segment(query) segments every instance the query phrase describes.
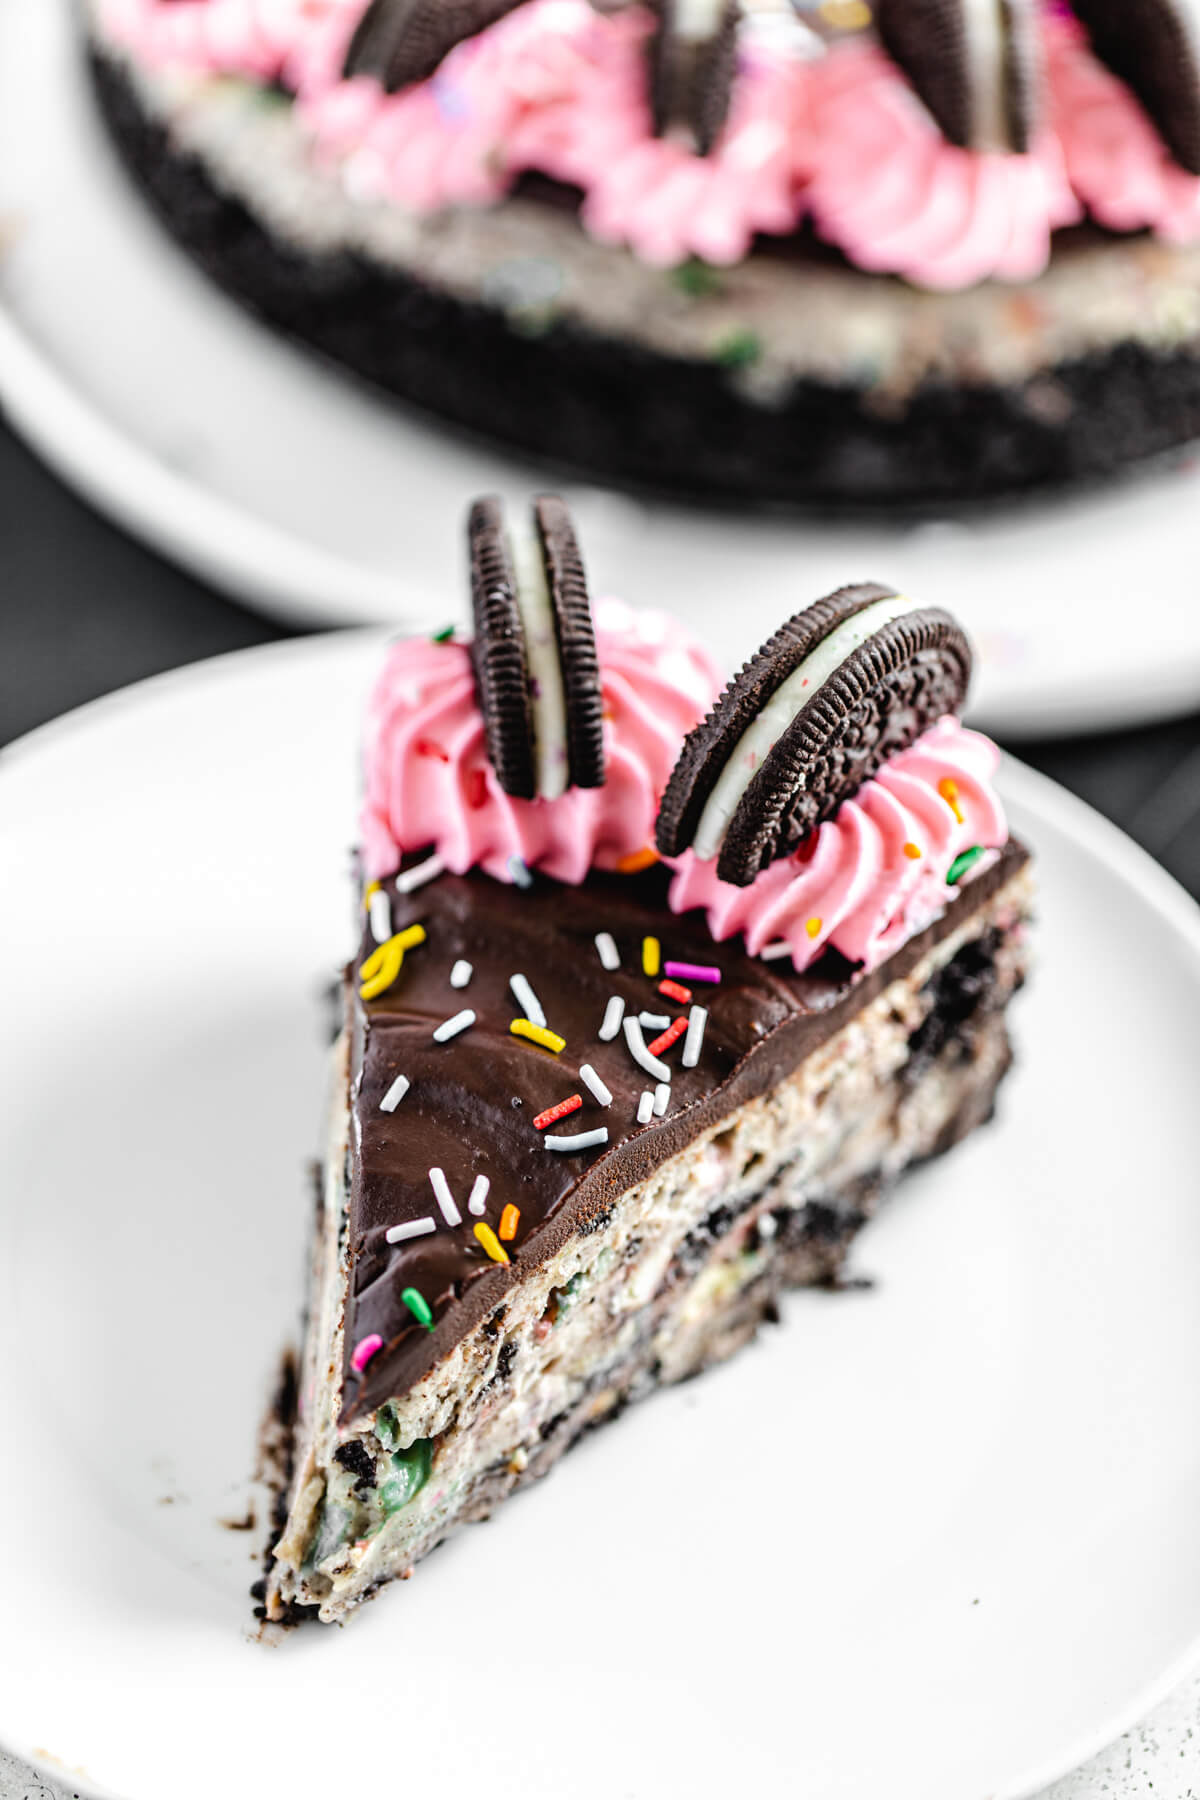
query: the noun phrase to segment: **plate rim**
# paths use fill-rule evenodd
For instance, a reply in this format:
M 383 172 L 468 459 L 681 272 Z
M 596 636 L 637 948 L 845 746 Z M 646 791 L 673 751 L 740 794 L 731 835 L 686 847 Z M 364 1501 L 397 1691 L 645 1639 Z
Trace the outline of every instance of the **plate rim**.
M 365 661 L 372 646 L 382 647 L 389 634 L 376 627 L 332 631 L 230 651 L 152 675 L 89 701 L 25 733 L 0 750 L 0 803 L 11 782 L 90 734 L 179 693 L 219 689 L 231 673 L 322 661 L 332 651 L 348 666 Z M 1002 764 L 1001 785 L 1076 847 L 1102 859 L 1166 927 L 1196 962 L 1195 979 L 1200 986 L 1200 905 L 1139 844 L 1082 799 L 1006 751 Z M 994 1792 L 994 1800 L 1028 1800 L 1117 1741 L 1200 1668 L 1200 1616 L 1192 1640 L 1101 1725 Z M 75 1790 L 99 1800 L 128 1800 L 125 1795 L 42 1756 L 1 1720 L 0 1741 L 11 1754 L 60 1786 L 66 1778 Z

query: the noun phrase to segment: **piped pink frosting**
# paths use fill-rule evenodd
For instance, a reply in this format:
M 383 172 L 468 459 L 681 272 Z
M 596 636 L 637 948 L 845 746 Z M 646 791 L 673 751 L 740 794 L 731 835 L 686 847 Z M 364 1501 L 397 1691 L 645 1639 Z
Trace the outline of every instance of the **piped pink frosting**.
M 870 970 L 943 912 L 954 892 L 944 880 L 956 856 L 975 845 L 997 851 L 1008 839 L 1005 813 L 992 782 L 1000 756 L 991 741 L 947 716 L 908 749 L 895 755 L 790 856 L 770 864 L 749 887 L 739 888 L 717 878 L 715 861 L 699 862 L 690 851 L 677 859 L 668 902 L 675 913 L 704 908 L 712 935 L 719 941 L 741 932 L 751 955 L 782 941 L 788 943 L 794 968 L 804 970 L 829 946 Z M 948 780 L 955 784 L 954 805 L 938 788 Z M 909 843 L 921 853 L 916 859 L 905 852 Z
M 1047 74 L 1053 123 L 1062 144 L 1068 176 L 1074 189 L 1095 219 L 1110 229 L 1123 232 L 1149 228 L 1172 242 L 1193 242 L 1200 238 L 1200 180 L 1176 164 L 1131 90 L 1094 57 L 1081 28 L 1070 18 L 1046 20 Z
M 593 866 L 608 869 L 652 843 L 658 802 L 687 731 L 705 714 L 723 683 L 707 652 L 673 619 L 661 613 L 633 611 L 618 601 L 599 601 L 594 612 L 604 703 L 607 780 L 601 789 L 572 788 L 556 801 L 514 799 L 502 792 L 488 758 L 467 646 L 412 638 L 392 647 L 368 704 L 362 842 L 366 872 L 373 879 L 395 872 L 403 852 L 431 847 L 456 874 L 477 866 L 498 879 L 511 882 L 510 857 L 565 883 L 579 884 Z
M 899 71 L 878 46 L 851 41 L 835 49 L 815 71 L 813 83 L 813 137 L 817 152 L 808 198 L 816 228 L 864 269 L 899 273 L 928 288 L 961 288 L 991 277 L 1017 282 L 1037 275 L 1047 265 L 1052 230 L 1079 220 L 1083 212 L 1069 185 L 1061 152 L 1054 134 L 1045 131 L 1028 155 L 994 154 L 961 149 L 946 141 Z

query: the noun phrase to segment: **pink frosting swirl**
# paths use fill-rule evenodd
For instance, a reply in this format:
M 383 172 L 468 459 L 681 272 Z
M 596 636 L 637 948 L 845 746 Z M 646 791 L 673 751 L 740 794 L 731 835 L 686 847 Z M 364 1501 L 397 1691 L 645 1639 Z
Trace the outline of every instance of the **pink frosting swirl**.
M 723 683 L 706 651 L 666 614 L 633 611 L 617 601 L 600 601 L 596 608 L 596 635 L 604 699 L 607 780 L 601 789 L 571 789 L 555 802 L 515 800 L 501 790 L 489 763 L 467 645 L 411 638 L 393 646 L 369 700 L 365 749 L 365 794 L 361 828 L 364 860 L 369 877 L 378 879 L 396 870 L 403 852 L 431 847 L 456 874 L 477 866 L 503 882 L 513 880 L 508 859 L 515 857 L 559 881 L 578 885 L 593 866 L 609 869 L 652 843 L 657 804 L 686 734 L 710 706 Z
M 995 851 L 1007 842 L 1006 816 L 992 782 L 1000 756 L 991 741 L 947 716 L 907 750 L 896 754 L 790 856 L 770 864 L 749 887 L 739 888 L 717 879 L 715 860 L 702 863 L 689 851 L 677 859 L 668 902 L 675 913 L 704 908 L 715 940 L 742 933 L 752 955 L 772 943 L 787 942 L 796 971 L 806 969 L 828 945 L 869 971 L 941 913 L 954 893 L 944 878 L 959 853 L 976 845 Z M 909 844 L 921 853 L 915 859 L 905 848 Z M 949 780 L 955 789 L 938 791 Z
M 1053 121 L 1061 141 L 1069 179 L 1093 217 L 1108 228 L 1121 232 L 1150 228 L 1172 242 L 1193 242 L 1200 238 L 1200 179 L 1183 170 L 1174 160 L 1130 89 L 1095 58 L 1078 23 L 1062 16 L 1046 21 L 1047 75 Z
M 1002 155 L 959 149 L 946 141 L 895 65 L 877 46 L 852 41 L 834 49 L 813 71 L 812 98 L 816 155 L 808 201 L 817 229 L 864 269 L 898 273 L 927 288 L 959 289 L 993 276 L 1015 282 L 1037 276 L 1049 260 L 1051 230 L 1081 218 L 1054 133 L 1044 133 L 1028 155 Z

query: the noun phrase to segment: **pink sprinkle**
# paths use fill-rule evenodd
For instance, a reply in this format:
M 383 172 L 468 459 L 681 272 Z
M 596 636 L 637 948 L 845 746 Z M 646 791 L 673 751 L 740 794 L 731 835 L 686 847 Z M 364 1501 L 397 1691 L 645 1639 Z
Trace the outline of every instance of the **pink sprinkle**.
M 665 974 L 670 977 L 682 980 L 691 980 L 711 984 L 719 984 L 721 980 L 721 971 L 715 966 L 693 964 L 686 962 L 667 961 L 664 966 Z
M 358 1341 L 351 1355 L 351 1367 L 360 1374 L 369 1362 L 383 1347 L 384 1341 L 378 1333 L 373 1333 Z

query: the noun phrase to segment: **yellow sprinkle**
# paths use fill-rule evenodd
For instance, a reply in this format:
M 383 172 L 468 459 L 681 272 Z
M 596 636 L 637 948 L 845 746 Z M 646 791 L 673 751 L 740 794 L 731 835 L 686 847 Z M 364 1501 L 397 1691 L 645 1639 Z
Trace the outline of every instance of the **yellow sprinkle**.
M 811 917 L 807 920 L 805 929 L 810 939 L 816 939 L 819 935 L 821 931 L 823 921 L 818 917 Z
M 915 860 L 920 859 L 921 855 L 920 848 L 914 843 L 910 841 L 905 843 L 903 848 L 905 856 L 911 860 Z
M 647 935 L 643 940 L 643 949 L 642 953 L 643 971 L 646 976 L 653 978 L 659 974 L 661 957 L 661 945 L 657 937 Z
M 398 977 L 406 950 L 425 941 L 426 934 L 423 926 L 416 924 L 393 936 L 380 945 L 365 959 L 360 968 L 360 997 L 364 1000 L 371 1000 L 388 989 Z
M 363 894 L 363 902 L 364 908 L 368 908 L 371 897 L 377 892 L 381 891 L 382 885 L 378 880 L 372 880 L 365 888 Z
M 483 1222 L 479 1222 L 474 1227 L 474 1235 L 488 1256 L 495 1262 L 505 1264 L 510 1263 L 510 1257 L 498 1240 L 490 1226 Z
M 656 863 L 659 859 L 656 851 L 649 845 L 639 850 L 621 857 L 616 864 L 618 872 L 624 874 L 634 874 L 642 871 Z
M 563 1050 L 566 1040 L 558 1034 L 537 1025 L 525 1018 L 513 1019 L 510 1025 L 511 1034 L 524 1038 L 557 1054 Z
M 825 0 L 819 8 L 821 18 L 833 28 L 849 31 L 863 30 L 871 23 L 872 12 L 867 0 Z
M 951 777 L 945 777 L 938 782 L 938 792 L 951 808 L 956 820 L 960 824 L 964 823 L 964 816 L 958 801 L 958 789 L 957 784 Z

